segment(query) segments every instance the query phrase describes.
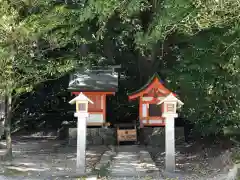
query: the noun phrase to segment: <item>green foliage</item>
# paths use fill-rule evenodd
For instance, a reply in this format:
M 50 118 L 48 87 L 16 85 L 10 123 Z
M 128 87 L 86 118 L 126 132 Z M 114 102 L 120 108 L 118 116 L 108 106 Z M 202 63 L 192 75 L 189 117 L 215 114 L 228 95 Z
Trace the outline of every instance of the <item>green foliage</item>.
M 187 117 L 197 124 L 197 128 L 203 133 L 207 133 L 212 132 L 217 133 L 221 132 L 224 127 L 229 126 L 240 126 L 239 115 L 240 110 L 238 81 L 240 80 L 239 72 L 238 74 L 239 68 L 239 45 L 231 42 L 228 40 L 234 40 L 237 35 L 227 34 L 228 29 L 223 30 L 218 30 L 206 32 L 205 33 L 194 37 L 190 39 L 188 47 L 179 49 L 180 58 L 179 59 L 180 62 L 176 64 L 172 72 L 172 76 L 169 76 L 169 80 L 177 80 L 172 83 L 178 82 L 178 87 L 180 87 L 181 98 L 185 103 L 184 112 L 184 116 Z M 205 42 L 201 41 L 204 37 Z
M 46 20 L 37 18 L 39 12 L 34 13 L 28 12 L 35 6 L 39 6 L 50 5 L 47 3 L 43 3 L 43 1 L 33 4 L 24 4 L 23 0 L 16 4 L 15 1 L 0 1 L 0 20 L 1 24 L 0 31 L 1 35 L 0 40 L 0 55 L 1 59 L 0 64 L 1 70 L 0 79 L 3 93 L 9 95 L 13 93 L 17 96 L 25 92 L 30 92 L 35 85 L 49 79 L 57 77 L 67 72 L 73 68 L 73 64 L 72 57 L 66 56 L 57 57 L 49 56 L 47 51 L 57 49 L 51 46 L 50 42 L 44 41 L 43 35 L 48 31 L 53 29 L 59 24 L 58 19 L 55 19 L 58 23 L 54 24 L 53 22 L 49 28 L 51 16 Z
M 32 90 L 34 85 L 47 79 L 57 77 L 71 70 L 77 65 L 83 66 L 121 64 L 126 78 L 122 83 L 116 103 L 126 108 L 130 104 L 123 98 L 119 98 L 125 96 L 127 91 L 131 91 L 138 88 L 145 83 L 151 74 L 157 70 L 166 82 L 166 86 L 173 90 L 178 90 L 181 99 L 185 104 L 182 116 L 196 124 L 197 130 L 204 134 L 221 132 L 224 126 L 239 126 L 239 74 L 239 22 L 240 6 L 237 0 L 167 0 L 91 0 L 87 1 L 69 0 L 56 1 L 52 0 L 24 0 L 20 1 L 0 0 L 0 55 L 1 59 L 0 66 L 0 75 L 1 85 L 6 89 L 12 89 L 18 94 Z

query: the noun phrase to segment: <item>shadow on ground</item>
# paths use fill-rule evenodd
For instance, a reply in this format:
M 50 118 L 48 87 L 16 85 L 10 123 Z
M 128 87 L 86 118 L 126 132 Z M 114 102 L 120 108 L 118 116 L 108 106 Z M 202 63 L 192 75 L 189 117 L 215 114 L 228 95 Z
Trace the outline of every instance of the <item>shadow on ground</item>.
M 43 140 L 39 139 L 29 139 L 25 140 L 19 139 L 13 139 L 13 161 L 2 161 L 0 164 L 0 174 L 7 176 L 28 176 L 37 177 L 41 176 L 45 177 L 52 176 L 60 176 L 64 174 L 74 174 L 76 171 L 76 146 L 71 146 L 67 145 L 65 141 L 63 141 L 48 139 Z M 103 146 L 89 146 L 86 151 L 87 173 L 91 173 L 93 170 L 96 164 L 100 159 L 102 154 L 106 151 L 107 147 Z

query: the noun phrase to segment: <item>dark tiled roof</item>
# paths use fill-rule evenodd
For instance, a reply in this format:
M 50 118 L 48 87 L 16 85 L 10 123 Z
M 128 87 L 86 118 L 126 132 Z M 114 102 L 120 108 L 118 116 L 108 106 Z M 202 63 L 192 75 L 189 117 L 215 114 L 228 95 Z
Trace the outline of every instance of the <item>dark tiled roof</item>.
M 84 92 L 89 91 L 95 91 L 112 92 L 116 92 L 118 88 L 118 73 L 113 71 L 113 68 L 107 68 L 103 69 L 99 69 L 91 70 L 87 69 L 85 70 L 81 69 L 77 70 L 73 73 L 70 75 L 69 88 L 68 86 L 69 91 L 80 91 Z

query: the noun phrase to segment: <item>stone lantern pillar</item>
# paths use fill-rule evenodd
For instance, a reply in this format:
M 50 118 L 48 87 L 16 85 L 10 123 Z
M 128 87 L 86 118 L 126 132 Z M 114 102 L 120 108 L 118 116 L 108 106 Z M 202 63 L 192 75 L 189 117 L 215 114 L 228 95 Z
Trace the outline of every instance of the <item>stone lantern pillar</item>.
M 88 109 L 88 103 L 92 103 L 93 105 L 93 102 L 82 93 L 81 93 L 69 102 L 71 104 L 76 104 L 76 111 L 74 115 L 74 116 L 78 118 L 77 123 L 77 154 L 76 171 L 81 174 L 85 174 L 86 165 L 85 167 L 86 161 L 86 138 L 87 120 L 88 116 L 89 118 Z
M 165 119 L 165 167 L 167 172 L 174 172 L 175 170 L 175 118 L 179 117 L 178 116 L 177 112 L 176 112 L 179 107 L 183 105 L 183 102 L 182 102 L 178 99 L 171 93 L 159 103 L 158 104 L 163 106 L 163 113 L 162 115 Z

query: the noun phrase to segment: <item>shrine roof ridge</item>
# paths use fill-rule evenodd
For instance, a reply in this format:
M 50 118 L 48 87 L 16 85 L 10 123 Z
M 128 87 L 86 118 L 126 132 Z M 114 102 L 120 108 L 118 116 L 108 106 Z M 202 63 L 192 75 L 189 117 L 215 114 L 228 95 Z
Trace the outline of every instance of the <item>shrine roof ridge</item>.
M 129 93 L 126 94 L 129 96 L 131 96 L 135 94 L 139 93 L 145 89 L 157 78 L 162 85 L 163 83 L 158 73 L 156 71 L 152 76 L 147 82 L 146 84 L 145 84 L 139 89 L 133 92 Z

